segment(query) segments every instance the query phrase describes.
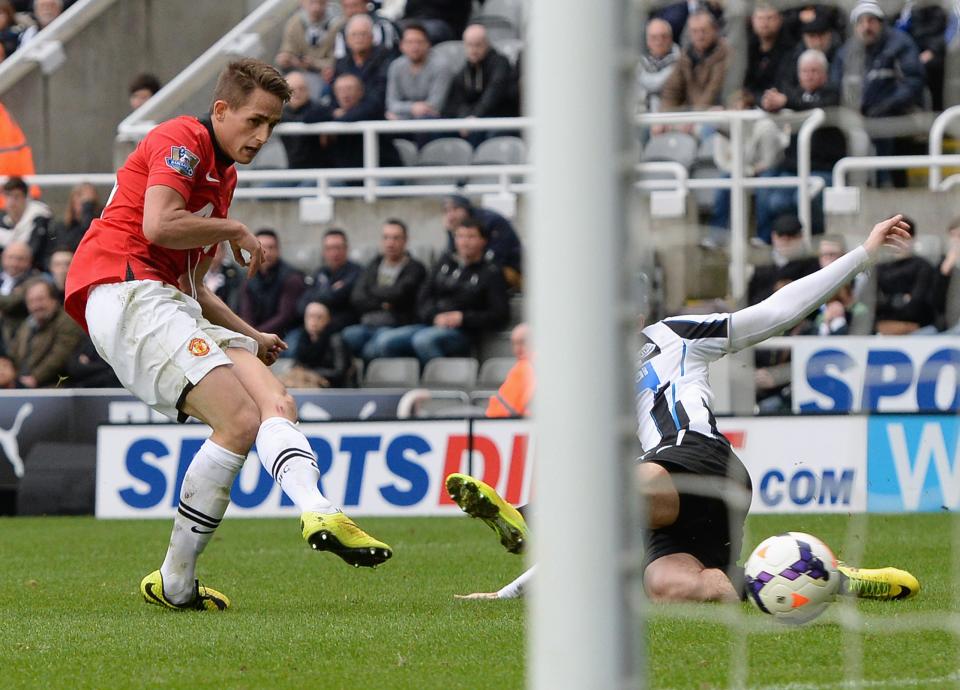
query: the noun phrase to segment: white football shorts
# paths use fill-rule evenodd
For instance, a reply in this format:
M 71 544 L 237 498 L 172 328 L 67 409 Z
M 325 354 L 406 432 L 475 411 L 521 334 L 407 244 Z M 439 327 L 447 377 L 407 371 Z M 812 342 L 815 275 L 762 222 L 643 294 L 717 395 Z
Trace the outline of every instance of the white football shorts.
M 174 420 L 185 421 L 186 417 L 178 411 L 185 395 L 213 368 L 233 364 L 223 350 L 229 347 L 240 347 L 257 354 L 257 344 L 252 338 L 211 323 L 202 316 L 201 306 L 196 300 L 177 289 L 158 281 L 137 280 L 95 286 L 90 290 L 85 314 L 91 338 L 98 352 L 113 369 L 123 386 L 151 407 Z

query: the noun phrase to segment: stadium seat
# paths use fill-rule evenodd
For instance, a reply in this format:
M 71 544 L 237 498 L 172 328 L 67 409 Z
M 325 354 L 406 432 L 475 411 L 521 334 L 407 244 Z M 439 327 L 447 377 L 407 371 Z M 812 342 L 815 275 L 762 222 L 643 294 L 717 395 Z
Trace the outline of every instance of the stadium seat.
M 488 37 L 492 41 L 499 37 L 510 36 L 517 38 L 521 37 L 524 21 L 524 6 L 522 0 L 485 0 L 479 11 L 472 16 L 471 23 L 483 24 L 487 29 Z
M 514 136 L 498 136 L 487 140 L 479 145 L 473 154 L 472 164 L 482 165 L 522 164 L 527 162 L 527 151 L 525 143 L 521 138 Z
M 713 212 L 715 201 L 716 189 L 693 189 L 693 195 L 697 204 L 698 211 L 702 214 L 707 214 Z M 696 179 L 705 179 L 721 177 L 723 173 L 711 162 L 702 162 L 698 161 L 695 166 L 691 174 L 691 178 Z
M 291 357 L 282 357 L 276 361 L 273 365 L 270 366 L 270 371 L 278 378 L 289 372 L 295 364 L 295 360 Z
M 364 373 L 363 386 L 367 388 L 413 388 L 418 385 L 419 371 L 419 361 L 415 358 L 381 358 L 373 360 L 368 364 Z
M 479 366 L 478 361 L 471 357 L 441 357 L 430 360 L 425 366 L 420 382 L 422 386 L 432 389 L 470 389 L 475 385 Z
M 417 164 L 418 150 L 415 143 L 407 139 L 403 139 L 398 137 L 393 140 L 394 145 L 397 151 L 401 161 L 404 166 L 414 166 Z
M 525 43 L 522 38 L 502 37 L 491 38 L 491 43 L 496 50 L 502 54 L 509 60 L 511 65 L 515 68 L 525 47 Z
M 477 387 L 484 389 L 499 389 L 516 360 L 512 357 L 493 357 L 484 361 L 480 368 L 476 383 Z
M 511 333 L 508 329 L 492 334 L 485 334 L 480 343 L 479 350 L 480 358 L 484 360 L 493 357 L 512 357 Z
M 417 166 L 470 166 L 473 156 L 473 149 L 468 142 L 457 137 L 444 137 L 429 142 L 420 149 Z M 431 179 L 425 183 L 444 184 L 457 184 L 460 180 L 455 177 L 439 177 Z
M 680 132 L 670 132 L 654 136 L 649 139 L 643 150 L 642 160 L 646 162 L 667 161 L 674 161 L 679 163 L 689 170 L 697 158 L 698 144 L 697 139 L 690 135 Z
M 422 401 L 418 406 L 416 416 L 420 418 L 449 418 L 482 417 L 485 413 L 485 407 L 472 405 L 464 392 L 442 392 L 438 391 L 439 395 L 435 394 L 428 399 Z M 457 397 L 451 394 L 458 393 Z
M 260 170 L 273 169 L 288 169 L 288 161 L 285 149 L 279 137 L 273 137 L 266 142 L 257 155 L 249 165 L 237 165 L 238 169 Z
M 471 405 L 482 408 L 485 410 L 489 402 L 490 398 L 497 394 L 498 390 L 481 389 L 470 392 L 470 399 Z
M 466 62 L 466 58 L 462 40 L 451 40 L 442 42 L 434 46 L 431 51 L 441 59 L 452 73 L 457 73 L 462 69 Z

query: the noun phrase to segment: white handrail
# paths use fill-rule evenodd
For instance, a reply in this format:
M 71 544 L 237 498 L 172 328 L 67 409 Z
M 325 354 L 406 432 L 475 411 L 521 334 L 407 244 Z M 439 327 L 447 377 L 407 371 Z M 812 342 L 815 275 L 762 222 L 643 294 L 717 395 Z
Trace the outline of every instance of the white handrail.
M 960 154 L 941 155 L 873 156 L 846 157 L 839 160 L 835 165 L 833 171 L 833 188 L 839 188 L 846 187 L 846 176 L 849 171 L 860 170 L 904 169 L 918 167 L 930 167 L 932 172 L 932 166 L 960 166 Z
M 943 111 L 935 120 L 930 129 L 928 147 L 929 156 L 938 156 L 942 155 L 942 148 L 945 131 L 948 124 L 960 114 L 960 105 L 955 105 Z M 930 167 L 929 176 L 929 189 L 934 192 L 939 188 L 941 183 L 942 171 L 939 166 Z
M 811 149 L 813 132 L 825 121 L 825 113 L 823 109 L 818 108 L 811 111 L 809 116 L 801 126 L 798 133 L 797 152 L 798 175 L 800 179 L 798 205 L 798 215 L 802 225 L 804 238 L 807 243 L 811 242 L 812 232 L 812 200 L 809 183 L 811 176 Z M 823 182 L 821 178 L 816 178 L 819 182 Z
M 44 46 L 53 42 L 65 43 L 78 33 L 117 0 L 79 0 L 55 19 L 23 47 L 15 51 L 0 64 L 0 96 L 33 69 L 39 57 L 45 50 Z

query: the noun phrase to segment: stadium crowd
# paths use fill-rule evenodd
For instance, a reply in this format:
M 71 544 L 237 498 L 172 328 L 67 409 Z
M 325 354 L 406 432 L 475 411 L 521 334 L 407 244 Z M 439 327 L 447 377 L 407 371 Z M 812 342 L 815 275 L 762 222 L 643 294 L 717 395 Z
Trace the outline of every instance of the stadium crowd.
M 409 229 L 402 218 L 384 219 L 378 256 L 363 266 L 350 260 L 349 229 L 330 228 L 322 238 L 323 264 L 304 274 L 283 259 L 283 227 L 257 231 L 268 260 L 249 281 L 228 256 L 220 254 L 206 278 L 208 285 L 251 324 L 286 337 L 295 364 L 286 375 L 288 385 L 346 386 L 356 384 L 355 361 L 400 356 L 415 356 L 423 364 L 436 357 L 474 354 L 484 338 L 503 333 L 511 324 L 510 299 L 522 292 L 522 247 L 511 221 L 460 196 L 446 198 L 442 220 L 447 250 L 429 266 L 408 252 Z M 874 0 L 860 0 L 848 16 L 832 5 L 806 5 L 785 11 L 757 2 L 749 19 L 745 74 L 740 84 L 727 84 L 735 49 L 727 42 L 723 3 L 702 1 L 661 4 L 649 13 L 635 76 L 638 112 L 722 108 L 754 108 L 771 115 L 786 110 L 845 107 L 871 118 L 944 108 L 944 61 L 957 22 L 938 5 L 906 3 L 898 15 L 888 15 Z M 283 71 L 294 96 L 283 110 L 283 122 L 302 122 L 493 117 L 519 115 L 521 52 L 501 51 L 484 23 L 472 23 L 470 0 L 389 2 L 301 0 L 299 9 L 284 25 L 281 46 L 273 61 Z M 0 307 L 2 347 L 13 375 L 0 378 L 0 386 L 102 385 L 112 377 L 82 333 L 68 333 L 46 362 L 23 356 L 24 346 L 52 329 L 71 330 L 43 298 L 59 299 L 71 253 L 103 203 L 93 185 L 78 185 L 61 215 L 33 197 L 21 180 L 12 177 L 4 186 L 5 211 L 0 219 Z M 847 287 L 795 332 L 820 334 L 940 332 L 960 328 L 948 297 L 960 246 L 960 222 L 952 223 L 939 266 L 911 253 L 885 264 L 869 279 Z M 755 268 L 748 292 L 752 304 L 843 252 L 843 237 L 821 236 L 811 248 L 801 238 L 794 191 L 762 188 L 754 194 Z M 797 133 L 764 116 L 749 124 L 745 157 L 749 173 L 766 176 L 795 175 L 797 168 Z M 290 168 L 360 167 L 363 159 L 361 135 L 287 136 L 281 137 Z M 72 3 L 59 0 L 0 0 L 0 41 L 5 55 L 22 46 Z M 647 151 L 660 137 L 692 137 L 698 147 L 710 146 L 718 171 L 729 171 L 730 140 L 721 127 L 660 126 L 646 134 Z M 845 131 L 828 125 L 814 134 L 812 171 L 829 183 L 832 167 L 848 151 Z M 783 402 L 784 355 L 767 352 L 757 363 L 757 384 L 774 407 Z M 729 194 L 721 189 L 704 218 L 715 230 L 712 245 L 722 245 L 729 222 Z M 132 110 L 161 88 L 156 77 L 142 73 L 128 85 Z M 390 137 L 381 137 L 381 165 L 399 165 L 402 158 Z M 877 153 L 908 152 L 910 142 L 896 138 L 873 140 Z M 458 135 L 477 147 L 489 134 L 465 129 Z M 436 136 L 418 133 L 409 143 L 420 148 Z M 814 208 L 814 233 L 823 232 L 822 210 Z M 904 183 L 894 174 L 878 183 Z

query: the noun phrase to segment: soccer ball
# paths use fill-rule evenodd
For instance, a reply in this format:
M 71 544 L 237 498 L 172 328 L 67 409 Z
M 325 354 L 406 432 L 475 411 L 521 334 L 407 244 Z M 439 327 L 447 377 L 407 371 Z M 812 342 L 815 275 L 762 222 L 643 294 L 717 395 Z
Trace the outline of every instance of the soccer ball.
M 836 559 L 829 547 L 815 536 L 799 532 L 789 532 L 767 538 L 756 547 L 745 565 L 745 578 L 748 596 L 762 612 L 773 615 L 779 621 L 792 624 L 801 624 L 817 618 L 836 597 L 840 581 Z

